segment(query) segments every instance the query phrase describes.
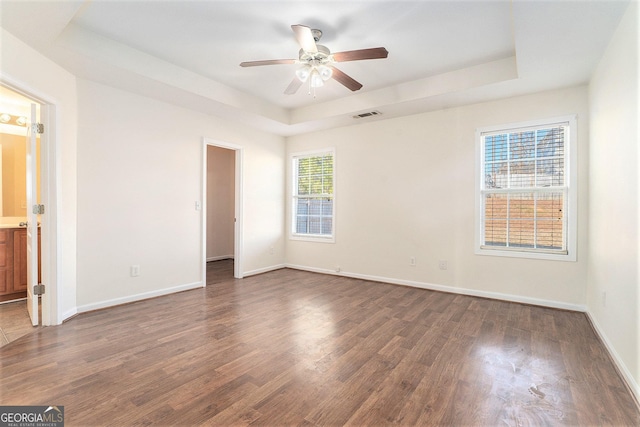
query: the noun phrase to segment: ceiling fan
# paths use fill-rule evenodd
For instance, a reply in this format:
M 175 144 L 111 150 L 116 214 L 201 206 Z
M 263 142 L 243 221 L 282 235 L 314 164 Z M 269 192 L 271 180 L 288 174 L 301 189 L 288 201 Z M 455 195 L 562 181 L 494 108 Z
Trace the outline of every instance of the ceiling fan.
M 265 60 L 242 62 L 239 66 L 244 67 L 284 64 L 301 64 L 302 66 L 296 70 L 296 76 L 286 89 L 285 94 L 295 94 L 304 82 L 309 81 L 310 88 L 322 87 L 324 82 L 332 78 L 352 91 L 358 91 L 363 85 L 335 67 L 334 63 L 341 62 L 374 59 L 387 58 L 389 52 L 383 47 L 371 48 L 333 53 L 326 47 L 317 43 L 322 35 L 322 31 L 298 24 L 291 27 L 301 48 L 298 59 L 285 59 Z

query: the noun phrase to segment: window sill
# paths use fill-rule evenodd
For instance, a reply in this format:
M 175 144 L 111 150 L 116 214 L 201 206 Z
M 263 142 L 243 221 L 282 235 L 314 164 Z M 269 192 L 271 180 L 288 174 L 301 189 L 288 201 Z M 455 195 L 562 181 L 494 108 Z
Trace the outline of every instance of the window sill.
M 335 243 L 335 236 L 316 235 L 312 235 L 292 234 L 289 236 L 290 240 L 300 241 L 304 241 L 322 243 Z
M 483 246 L 475 249 L 475 254 L 478 255 L 491 256 L 508 257 L 532 259 L 551 260 L 557 261 L 576 262 L 576 257 L 575 252 L 571 253 L 564 251 L 560 251 L 556 252 L 514 249 L 507 249 L 503 248 L 499 249 L 487 246 Z

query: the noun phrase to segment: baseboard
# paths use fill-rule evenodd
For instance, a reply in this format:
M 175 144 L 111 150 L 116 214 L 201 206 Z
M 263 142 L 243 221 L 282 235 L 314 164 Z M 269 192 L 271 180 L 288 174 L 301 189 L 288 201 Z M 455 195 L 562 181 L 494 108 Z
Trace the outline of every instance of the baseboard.
M 517 295 L 475 290 L 466 288 L 461 288 L 422 282 L 361 274 L 342 271 L 338 272 L 333 270 L 297 265 L 286 264 L 287 268 L 347 277 L 406 286 L 430 290 L 494 299 L 559 309 L 582 312 L 586 312 L 586 306 L 576 304 L 572 304 Z
M 201 281 L 188 284 L 182 285 L 128 296 L 79 306 L 71 313 L 66 313 L 62 320 L 65 320 L 77 314 L 124 304 L 179 292 L 204 287 Z M 246 272 L 243 273 L 243 277 L 246 277 L 284 268 L 287 267 L 283 264 L 280 264 Z M 226 259 L 229 257 L 225 257 L 222 259 Z
M 283 264 L 277 264 L 279 265 L 275 265 L 262 268 L 244 272 L 242 277 L 246 277 L 264 273 L 288 267 L 287 265 Z
M 592 314 L 587 309 L 586 314 L 588 319 L 599 338 L 604 345 L 612 359 L 616 368 L 634 397 L 639 410 L 640 408 L 640 386 L 636 381 L 618 354 L 614 347 L 608 339 L 602 328 Z
M 143 293 L 112 299 L 84 305 L 77 307 L 77 313 L 81 313 L 95 310 L 143 300 L 156 297 L 184 291 L 203 287 L 203 282 L 195 282 L 189 284 L 181 285 Z
M 73 308 L 63 313 L 61 317 L 60 318 L 58 323 L 52 323 L 51 326 L 56 325 L 58 325 L 71 319 L 76 316 L 78 312 L 77 308 Z
M 0 301 L 0 305 L 5 304 L 16 303 L 14 302 L 24 301 L 28 298 L 24 297 L 22 298 L 20 298 L 12 299 L 4 301 Z
M 226 255 L 210 257 L 206 258 L 206 262 L 219 261 L 221 260 L 234 259 L 234 255 L 232 254 L 230 255 Z

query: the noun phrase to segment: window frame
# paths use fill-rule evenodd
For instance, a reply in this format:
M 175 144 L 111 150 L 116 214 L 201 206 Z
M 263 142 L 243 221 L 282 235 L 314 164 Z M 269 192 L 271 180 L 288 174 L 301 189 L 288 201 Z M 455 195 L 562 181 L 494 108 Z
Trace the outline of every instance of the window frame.
M 291 153 L 289 156 L 291 168 L 290 204 L 290 218 L 291 224 L 289 228 L 289 238 L 292 240 L 328 243 L 335 243 L 336 217 L 336 151 L 334 147 L 321 149 Z M 333 159 L 333 193 L 331 197 L 332 201 L 332 211 L 331 215 L 332 219 L 331 231 L 331 235 L 321 234 L 314 234 L 300 233 L 296 232 L 297 226 L 297 200 L 299 196 L 297 193 L 298 187 L 298 160 L 302 158 L 325 156 L 326 155 L 331 155 Z
M 476 157 L 475 216 L 475 254 L 480 255 L 567 261 L 577 261 L 577 130 L 577 115 L 570 115 L 543 119 L 489 126 L 476 129 Z M 555 187 L 550 190 L 544 190 L 539 187 L 510 188 L 506 190 L 495 191 L 485 189 L 485 181 L 484 136 L 494 135 L 504 133 L 513 133 L 556 126 L 567 123 L 568 133 L 565 138 L 564 153 L 564 185 Z M 493 246 L 484 246 L 485 198 L 486 193 L 504 193 L 509 194 L 521 192 L 552 192 L 564 191 L 564 228 L 565 250 L 558 250 Z

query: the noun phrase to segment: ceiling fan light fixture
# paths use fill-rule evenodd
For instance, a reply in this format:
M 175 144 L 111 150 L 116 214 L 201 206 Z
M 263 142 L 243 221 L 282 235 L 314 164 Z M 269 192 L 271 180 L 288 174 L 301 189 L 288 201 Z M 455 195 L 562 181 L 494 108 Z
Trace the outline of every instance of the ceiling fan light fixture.
M 311 87 L 314 88 L 322 87 L 324 84 L 324 80 L 320 74 L 317 69 L 314 68 L 311 72 L 310 77 L 311 81 L 310 82 Z
M 332 68 L 325 65 L 321 65 L 317 67 L 318 72 L 323 81 L 326 81 L 332 77 L 333 72 Z
M 297 78 L 302 82 L 304 82 L 308 80 L 310 73 L 311 75 L 311 70 L 309 66 L 307 65 L 297 69 L 295 73 Z

